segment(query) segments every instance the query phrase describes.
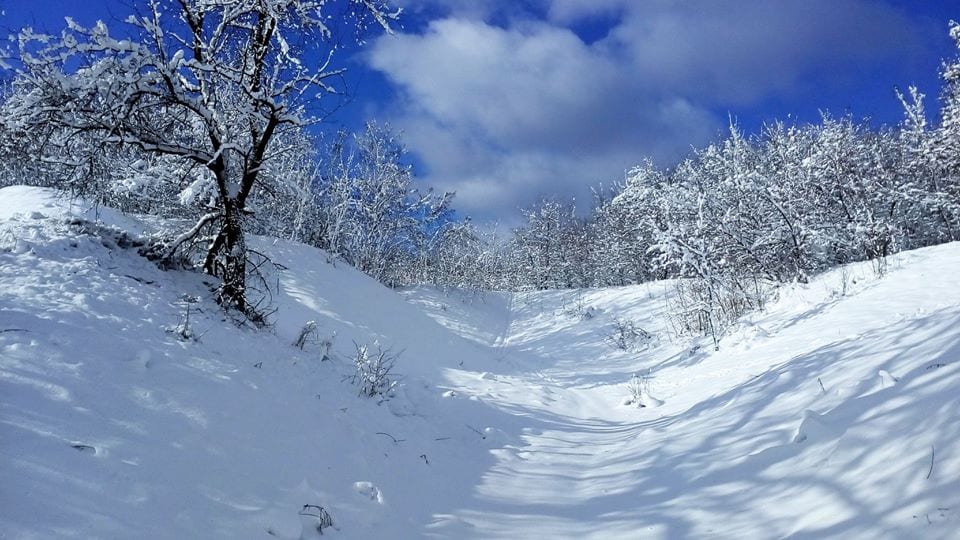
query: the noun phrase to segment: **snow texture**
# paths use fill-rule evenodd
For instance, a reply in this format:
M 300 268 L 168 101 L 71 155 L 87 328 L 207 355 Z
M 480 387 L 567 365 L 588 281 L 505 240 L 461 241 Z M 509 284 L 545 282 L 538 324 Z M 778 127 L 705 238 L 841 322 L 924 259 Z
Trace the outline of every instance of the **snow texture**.
M 424 288 L 396 292 L 304 245 L 265 238 L 251 238 L 251 244 L 288 269 L 278 273 L 275 325 L 270 332 L 238 327 L 214 304 L 206 275 L 161 271 L 117 239 L 138 236 L 145 227 L 132 217 L 59 199 L 47 190 L 15 187 L 0 190 L 0 538 L 320 538 L 389 538 L 954 538 L 960 527 L 960 393 L 960 245 L 952 244 L 899 254 L 885 277 L 875 278 L 868 264 L 852 266 L 782 290 L 767 310 L 739 322 L 714 353 L 711 344 L 671 339 L 665 315 L 668 283 L 580 291 L 584 304 L 595 308 L 590 319 L 569 316 L 570 291 L 468 294 Z M 399 354 L 392 397 L 363 399 L 351 385 L 353 344 L 380 344 Z M 630 320 L 656 338 L 643 350 L 625 351 L 610 345 L 609 329 L 617 321 Z M 625 405 L 633 375 L 642 376 L 653 407 Z M 315 320 L 317 339 L 300 348 L 292 346 L 307 322 Z M 331 359 L 323 361 L 323 341 L 332 337 Z M 190 325 L 188 340 L 177 330 Z

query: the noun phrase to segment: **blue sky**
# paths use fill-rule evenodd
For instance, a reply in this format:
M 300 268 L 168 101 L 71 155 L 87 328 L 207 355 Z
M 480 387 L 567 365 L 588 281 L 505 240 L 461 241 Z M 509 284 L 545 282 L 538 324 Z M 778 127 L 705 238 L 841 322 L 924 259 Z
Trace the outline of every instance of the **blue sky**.
M 587 200 L 590 186 L 622 179 L 624 171 L 648 156 L 664 167 L 719 136 L 732 116 L 745 131 L 756 132 L 765 120 L 784 119 L 815 123 L 822 109 L 892 125 L 902 117 L 892 89 L 917 84 L 927 95 L 928 111 L 935 112 L 940 86 L 938 72 L 941 61 L 956 54 L 945 31 L 950 18 L 960 19 L 960 5 L 952 0 L 471 0 L 397 0 L 406 12 L 395 35 L 372 37 L 364 47 L 344 50 L 340 61 L 349 69 L 353 100 L 331 120 L 354 129 L 368 119 L 387 121 L 402 131 L 423 182 L 443 190 L 457 190 L 456 207 L 479 220 L 514 220 L 516 209 L 545 194 Z M 0 26 L 12 30 L 30 24 L 50 30 L 59 29 L 66 14 L 86 23 L 128 13 L 125 0 L 0 0 Z

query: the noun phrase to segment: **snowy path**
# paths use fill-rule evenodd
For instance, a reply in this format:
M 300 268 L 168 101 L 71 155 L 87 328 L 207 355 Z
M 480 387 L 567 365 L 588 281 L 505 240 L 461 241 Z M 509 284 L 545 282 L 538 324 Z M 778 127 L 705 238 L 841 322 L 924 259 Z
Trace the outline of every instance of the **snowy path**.
M 960 257 L 930 265 L 925 252 L 905 255 L 898 277 L 879 280 L 863 273 L 851 298 L 838 297 L 830 282 L 800 289 L 770 311 L 742 324 L 719 354 L 668 343 L 644 353 L 624 354 L 596 339 L 613 314 L 626 314 L 663 336 L 662 297 L 617 289 L 591 292 L 589 301 L 607 310 L 589 321 L 565 314 L 565 293 L 525 293 L 493 306 L 476 303 L 427 313 L 455 332 L 498 317 L 511 323 L 487 342 L 498 362 L 451 375 L 451 385 L 462 398 L 477 400 L 519 419 L 501 433 L 501 446 L 491 451 L 495 462 L 484 471 L 467 504 L 441 516 L 428 530 L 440 537 L 510 538 L 518 537 L 589 538 L 716 538 L 773 537 L 950 538 L 959 522 L 960 488 L 945 470 L 960 471 L 960 422 L 952 411 L 960 410 L 960 398 L 951 387 L 960 375 L 960 340 L 953 336 L 960 319 L 960 282 L 952 269 L 960 266 Z M 650 373 L 650 389 L 665 402 L 659 407 L 639 409 L 622 405 L 631 373 Z M 925 479 L 934 447 L 941 473 L 938 480 Z M 946 287 L 930 290 L 931 281 Z
M 531 327 L 544 323 L 536 320 L 546 306 L 525 304 L 523 296 L 509 295 L 500 314 L 494 317 L 506 322 L 499 333 L 488 335 L 486 342 L 502 370 L 464 373 L 454 381 L 458 393 L 523 419 L 512 433 L 500 433 L 504 447 L 492 451 L 496 462 L 482 475 L 469 507 L 442 516 L 429 530 L 439 536 L 514 537 L 519 530 L 532 537 L 547 534 L 551 537 L 628 536 L 638 532 L 636 516 L 625 515 L 618 497 L 629 488 L 634 469 L 639 466 L 626 451 L 645 429 L 631 412 L 616 414 L 624 395 L 601 383 L 584 384 L 582 349 L 561 341 L 548 347 L 534 341 L 557 338 L 532 332 Z M 471 328 L 471 323 L 453 319 L 443 311 L 433 315 L 455 332 Z M 470 330 L 462 335 L 481 334 Z

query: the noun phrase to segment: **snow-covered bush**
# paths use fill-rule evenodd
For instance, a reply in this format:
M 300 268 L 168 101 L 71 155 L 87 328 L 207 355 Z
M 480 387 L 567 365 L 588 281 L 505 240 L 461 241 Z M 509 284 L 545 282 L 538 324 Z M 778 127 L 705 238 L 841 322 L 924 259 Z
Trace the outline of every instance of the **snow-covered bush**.
M 201 299 L 191 295 L 185 294 L 180 297 L 179 305 L 184 309 L 182 315 L 178 323 L 167 330 L 169 333 L 174 334 L 180 341 L 194 341 L 198 340 L 200 336 L 196 333 L 191 321 L 191 312 L 201 312 L 200 308 L 195 306 L 199 303 Z
M 336 332 L 325 338 L 320 336 L 318 324 L 312 320 L 305 323 L 293 344 L 293 346 L 305 351 L 308 346 L 315 346 L 320 350 L 321 356 L 321 361 L 329 360 L 331 356 L 331 351 Z
M 308 342 L 315 342 L 318 338 L 318 326 L 316 322 L 312 320 L 305 323 L 293 345 L 303 351 Z
M 333 527 L 333 518 L 323 506 L 308 504 L 303 506 L 299 514 L 302 526 L 300 539 L 305 540 L 316 539 L 323 535 L 323 529 Z
M 354 341 L 355 349 L 354 363 L 355 367 L 355 372 L 352 378 L 353 382 L 358 388 L 358 395 L 364 397 L 379 397 L 383 399 L 388 398 L 396 383 L 393 379 L 391 374 L 400 353 L 394 353 L 389 349 L 383 349 L 379 344 L 375 343 L 375 352 L 367 345 L 360 345 Z
M 752 311 L 762 308 L 767 293 L 756 295 L 752 294 L 742 281 L 733 276 L 716 276 L 711 280 L 696 278 L 677 280 L 674 285 L 673 294 L 667 298 L 668 318 L 676 336 L 681 337 L 705 336 L 711 339 L 715 350 L 719 350 L 719 342 L 730 327 L 742 316 Z
M 578 291 L 571 302 L 564 301 L 563 311 L 566 315 L 579 320 L 589 320 L 595 317 L 597 313 L 596 308 L 587 304 L 584 295 L 582 291 Z
M 648 377 L 644 377 L 634 374 L 626 385 L 629 393 L 628 397 L 624 401 L 624 405 L 634 405 L 639 408 L 647 407 L 644 401 L 646 396 L 649 396 L 649 381 Z
M 634 351 L 643 349 L 649 344 L 653 336 L 630 319 L 617 318 L 614 322 L 613 326 L 607 337 L 608 342 L 617 349 L 625 351 Z

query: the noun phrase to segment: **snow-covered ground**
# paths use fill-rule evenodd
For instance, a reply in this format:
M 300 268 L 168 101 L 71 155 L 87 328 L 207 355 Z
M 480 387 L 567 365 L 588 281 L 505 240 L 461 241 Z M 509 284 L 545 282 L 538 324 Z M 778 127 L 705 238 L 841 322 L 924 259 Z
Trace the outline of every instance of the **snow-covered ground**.
M 321 506 L 333 519 L 323 536 L 347 538 L 957 538 L 960 513 L 960 245 L 953 244 L 901 254 L 881 279 L 866 264 L 832 272 L 806 285 L 783 288 L 765 312 L 749 317 L 721 342 L 721 350 L 671 337 L 666 312 L 667 283 L 597 290 L 518 293 L 449 293 L 423 288 L 396 293 L 310 247 L 260 237 L 252 243 L 279 263 L 275 324 L 269 331 L 236 326 L 216 308 L 203 275 L 161 271 L 137 255 L 131 239 L 149 227 L 130 217 L 59 200 L 48 191 L 17 187 L 0 190 L 0 538 L 313 538 L 316 522 L 303 505 Z M 398 384 L 391 399 L 358 397 L 351 376 L 356 342 L 393 351 Z M 618 349 L 610 342 L 617 320 L 649 332 L 631 352 Z M 308 320 L 318 323 L 303 351 L 291 345 Z M 641 389 L 642 408 L 631 402 L 630 382 Z M 179 337 L 187 310 L 193 339 Z M 333 341 L 326 362 L 324 340 Z

